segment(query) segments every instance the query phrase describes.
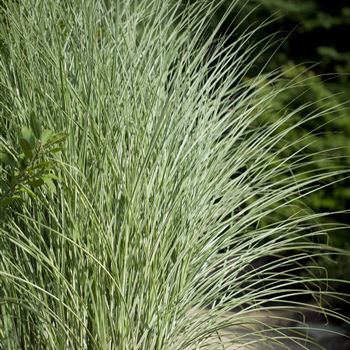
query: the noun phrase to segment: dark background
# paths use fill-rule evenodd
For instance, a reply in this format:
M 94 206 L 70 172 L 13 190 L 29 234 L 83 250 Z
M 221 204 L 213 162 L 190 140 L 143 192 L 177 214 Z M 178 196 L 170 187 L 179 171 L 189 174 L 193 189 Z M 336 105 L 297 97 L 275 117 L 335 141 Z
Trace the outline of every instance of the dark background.
M 293 152 L 305 146 L 304 154 L 313 154 L 311 167 L 320 171 L 350 169 L 350 0 L 256 0 L 240 1 L 230 10 L 233 0 L 227 0 L 213 15 L 211 28 L 214 28 L 229 10 L 229 13 L 217 37 L 227 37 L 227 44 L 232 43 L 245 29 L 261 27 L 251 38 L 249 45 L 257 44 L 255 55 L 259 55 L 259 59 L 249 73 L 251 79 L 258 75 L 263 76 L 275 71 L 280 73 L 282 78 L 278 84 L 283 85 L 293 81 L 298 85 L 279 94 L 274 103 L 273 113 L 268 110 L 263 118 L 268 122 L 281 117 L 283 111 L 292 111 L 306 104 L 311 105 L 297 113 L 288 123 L 293 123 L 315 113 L 322 113 L 319 118 L 311 120 L 289 133 L 285 142 L 292 144 L 298 141 L 295 147 L 290 147 L 288 152 Z M 350 220 L 348 212 L 350 208 L 350 182 L 346 173 L 318 183 L 319 190 L 305 198 L 302 205 L 311 212 L 327 213 L 327 217 L 318 219 L 318 223 L 326 225 L 329 230 L 329 242 L 332 246 L 350 251 Z M 332 259 L 318 262 L 327 268 L 331 278 L 350 281 L 350 257 L 334 255 Z M 281 210 L 260 225 L 268 224 L 270 220 L 280 220 L 290 215 L 289 207 Z M 330 286 L 340 292 L 350 293 L 349 284 L 344 282 L 333 282 Z M 341 303 L 333 306 L 348 314 L 347 305 Z M 307 165 L 299 169 L 300 174 L 309 170 Z M 308 136 L 305 141 L 300 141 L 304 136 Z M 237 28 L 236 23 L 243 23 Z M 266 42 L 270 43 L 267 49 Z
M 294 120 L 299 120 L 309 114 L 323 111 L 324 115 L 306 123 L 288 136 L 292 142 L 309 133 L 308 143 L 312 143 L 304 153 L 315 153 L 313 167 L 333 169 L 350 169 L 350 0 L 251 0 L 247 2 L 239 1 L 232 10 L 221 29 L 220 34 L 229 36 L 228 43 L 234 39 L 249 26 L 256 27 L 263 24 L 268 20 L 272 20 L 252 36 L 250 44 L 261 42 L 256 51 L 260 56 L 258 62 L 250 72 L 251 78 L 258 74 L 264 66 L 265 73 L 277 70 L 282 73 L 283 80 L 281 84 L 293 79 L 300 82 L 302 86 L 286 90 L 275 100 L 276 110 L 295 109 L 307 103 L 314 104 L 296 115 Z M 326 221 L 332 220 L 336 224 L 350 224 L 349 214 L 343 211 L 350 210 L 350 182 L 346 175 L 329 178 L 328 185 L 307 198 L 307 203 L 315 212 L 332 213 Z M 350 248 L 350 230 L 345 228 L 330 238 L 333 244 L 343 248 Z M 233 2 L 227 0 L 213 17 L 212 26 L 216 25 Z M 273 43 L 269 49 L 263 49 L 267 37 L 272 38 Z M 235 29 L 235 23 L 245 17 L 244 24 Z M 265 117 L 271 120 L 281 115 L 272 113 Z M 237 10 L 241 11 L 239 18 L 235 18 Z M 325 110 L 330 107 L 334 108 L 329 113 Z M 324 182 L 320 186 L 328 184 Z

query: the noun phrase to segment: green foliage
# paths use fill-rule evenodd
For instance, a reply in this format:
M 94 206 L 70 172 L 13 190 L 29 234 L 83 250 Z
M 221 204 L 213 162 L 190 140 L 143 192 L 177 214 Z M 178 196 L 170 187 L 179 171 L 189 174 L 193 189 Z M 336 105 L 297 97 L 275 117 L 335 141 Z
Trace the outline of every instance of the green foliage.
M 312 114 L 319 114 L 320 118 L 311 118 L 285 136 L 284 142 L 293 145 L 282 155 L 292 159 L 294 153 L 299 149 L 300 156 L 312 154 L 312 164 L 302 166 L 290 175 L 298 176 L 302 173 L 316 168 L 321 171 L 325 166 L 329 169 L 350 169 L 350 108 L 349 104 L 350 88 L 350 49 L 346 38 L 350 37 L 350 8 L 348 0 L 335 2 L 312 0 L 286 1 L 282 0 L 252 0 L 247 2 L 241 1 L 242 7 L 240 12 L 235 11 L 231 12 L 218 36 L 224 33 L 234 40 L 251 25 L 265 25 L 250 40 L 252 46 L 256 45 L 255 51 L 259 58 L 248 74 L 252 81 L 264 71 L 266 75 L 266 91 L 277 89 L 284 90 L 274 99 L 273 106 L 260 118 L 262 123 L 280 120 L 286 110 L 294 111 L 293 116 L 283 127 L 297 123 Z M 331 243 L 338 247 L 348 248 L 350 244 L 349 215 L 343 211 L 350 209 L 350 182 L 348 177 L 336 176 L 323 180 L 314 185 L 319 189 L 302 201 L 312 210 L 319 213 L 332 213 L 327 219 L 333 222 L 334 232 L 330 231 Z M 231 1 L 226 1 L 211 18 L 213 28 L 219 22 L 222 16 L 230 7 Z M 278 216 L 287 217 L 290 209 L 281 208 Z M 282 79 L 276 84 L 269 79 L 279 73 Z M 249 13 L 249 21 L 243 20 Z M 271 217 L 265 224 L 276 219 Z M 269 42 L 272 32 L 273 44 Z M 235 27 L 234 23 L 240 23 L 239 28 Z M 347 270 L 343 276 L 348 278 Z
M 4 143 L 0 151 L 0 202 L 1 212 L 4 213 L 6 208 L 12 204 L 22 200 L 25 193 L 34 199 L 36 198 L 35 189 L 44 185 L 52 192 L 56 192 L 56 187 L 53 180 L 58 179 L 53 172 L 56 164 L 53 154 L 62 151 L 62 143 L 66 138 L 65 133 L 56 133 L 51 130 L 46 129 L 42 131 L 39 123 L 35 117 L 31 115 L 30 120 L 32 128 L 22 127 L 18 141 L 19 146 L 13 148 Z
M 333 151 L 321 154 L 317 160 L 317 164 L 323 163 L 326 157 L 332 166 L 350 168 L 350 123 L 349 119 L 350 111 L 348 102 L 350 94 L 349 76 L 350 72 L 350 48 L 343 39 L 350 36 L 349 4 L 345 1 L 339 1 L 332 3 L 325 1 L 308 0 L 295 3 L 277 0 L 260 0 L 251 2 L 248 7 L 255 3 L 262 6 L 253 14 L 258 23 L 263 21 L 268 16 L 275 16 L 277 22 L 265 28 L 267 32 L 282 30 L 282 35 L 288 35 L 275 56 L 270 59 L 271 50 L 260 56 L 261 64 L 269 60 L 267 69 L 272 70 L 280 66 L 284 67 L 286 79 L 303 81 L 299 89 L 288 89 L 277 103 L 294 108 L 312 102 L 309 111 L 325 111 L 321 120 L 314 120 L 307 123 L 297 134 L 294 138 L 302 137 L 305 130 L 313 133 L 313 139 L 309 150 L 320 152 L 333 149 Z M 335 183 L 309 198 L 309 205 L 318 212 L 337 211 L 349 209 L 350 203 L 349 180 L 337 178 Z M 333 215 L 335 222 L 348 224 L 347 215 Z M 319 101 L 329 100 L 328 106 L 322 107 Z M 298 114 L 295 119 L 301 119 L 302 115 Z M 305 68 L 299 65 L 303 64 Z
M 298 79 L 306 77 L 306 83 L 298 90 L 296 89 L 285 94 L 284 103 L 286 105 L 292 102 L 295 107 L 309 101 L 315 102 L 313 106 L 314 110 L 326 110 L 317 103 L 322 99 L 330 101 L 329 106 L 330 110 L 325 113 L 321 121 L 315 120 L 306 124 L 304 130 L 313 131 L 313 139 L 308 148 L 319 153 L 315 158 L 315 165 L 319 167 L 326 161 L 333 167 L 350 169 L 350 110 L 349 105 L 350 87 L 349 83 L 350 69 L 350 49 L 343 39 L 350 36 L 349 4 L 343 1 L 328 3 L 324 1 L 308 1 L 304 3 L 309 5 L 313 10 L 309 12 L 304 12 L 296 5 L 294 14 L 285 12 L 281 2 L 268 8 L 272 11 L 281 8 L 280 26 L 284 26 L 289 22 L 298 26 L 295 32 L 290 35 L 275 61 L 275 65 L 286 61 L 286 69 L 301 62 L 313 61 L 319 63 L 314 66 L 309 65 L 307 71 L 301 72 L 295 69 L 289 78 L 294 79 L 298 74 Z M 308 200 L 309 207 L 318 212 L 335 212 L 332 217 L 335 224 L 349 224 L 348 215 L 339 213 L 350 208 L 350 183 L 348 178 L 344 179 L 338 177 L 328 180 L 329 185 L 311 196 Z M 350 246 L 350 232 L 348 228 L 344 228 L 342 232 L 331 234 L 331 243 L 343 248 Z M 302 137 L 302 130 L 294 137 Z M 347 270 L 343 270 L 343 275 L 348 277 Z M 263 4 L 272 4 L 267 0 Z M 317 74 L 325 74 L 321 77 Z
M 315 116 L 306 112 L 304 120 L 295 123 L 292 118 L 303 111 L 282 107 L 286 89 L 276 76 L 262 75 L 253 80 L 249 74 L 257 63 L 257 54 L 246 45 L 260 31 L 255 28 L 238 36 L 233 42 L 216 39 L 220 26 L 210 30 L 212 15 L 222 2 L 199 2 L 182 7 L 172 0 L 96 1 L 23 0 L 19 3 L 8 2 L 0 28 L 1 57 L 0 84 L 4 92 L 0 97 L 0 134 L 13 142 L 4 143 L 3 166 L 6 181 L 9 173 L 14 178 L 20 196 L 29 196 L 42 187 L 50 172 L 52 157 L 63 135 L 40 129 L 42 125 L 51 130 L 66 130 L 67 136 L 57 177 L 65 186 L 56 186 L 56 195 L 47 195 L 40 201 L 24 200 L 20 213 L 0 222 L 0 349 L 192 350 L 281 344 L 283 338 L 307 347 L 311 340 L 299 332 L 307 325 L 302 323 L 289 327 L 266 324 L 251 311 L 283 311 L 284 307 L 318 311 L 349 324 L 349 319 L 323 304 L 324 295 L 342 300 L 346 296 L 325 289 L 332 281 L 316 262 L 320 257 L 347 253 L 321 243 L 329 230 L 318 223 L 324 214 L 310 214 L 300 206 L 300 200 L 320 182 L 346 174 L 344 170 L 314 167 L 294 150 L 295 144 L 283 141 Z M 274 262 L 252 269 L 254 261 L 273 256 Z M 276 109 L 281 117 L 262 122 Z M 290 209 L 289 215 L 277 217 L 281 207 Z M 312 169 L 292 176 L 301 166 Z M 27 126 L 18 137 L 18 124 Z M 276 219 L 266 225 L 260 224 L 272 217 Z

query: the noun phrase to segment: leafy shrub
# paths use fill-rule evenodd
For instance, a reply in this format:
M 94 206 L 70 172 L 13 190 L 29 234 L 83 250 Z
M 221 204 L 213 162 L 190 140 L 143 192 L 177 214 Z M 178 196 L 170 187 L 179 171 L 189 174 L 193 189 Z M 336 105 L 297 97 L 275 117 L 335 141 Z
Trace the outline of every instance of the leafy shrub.
M 22 200 L 21 194 L 25 193 L 34 199 L 37 197 L 32 189 L 46 185 L 51 191 L 55 192 L 56 188 L 53 180 L 58 178 L 52 173 L 55 163 L 50 157 L 53 154 L 61 151 L 60 143 L 66 138 L 65 134 L 61 133 L 56 133 L 47 129 L 41 132 L 39 124 L 35 124 L 35 133 L 32 128 L 23 127 L 21 131 L 21 136 L 19 140 L 20 150 L 12 149 L 7 146 L 0 152 L 1 171 L 0 176 L 0 205 L 2 212 L 15 201 Z

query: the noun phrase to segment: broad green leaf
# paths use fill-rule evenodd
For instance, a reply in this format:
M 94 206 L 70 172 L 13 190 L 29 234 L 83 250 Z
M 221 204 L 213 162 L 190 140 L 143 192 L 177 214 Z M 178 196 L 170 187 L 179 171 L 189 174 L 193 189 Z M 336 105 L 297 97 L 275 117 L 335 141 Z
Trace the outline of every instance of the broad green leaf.
M 43 179 L 41 178 L 34 178 L 36 179 L 32 179 L 28 181 L 28 184 L 32 187 L 34 188 L 42 186 L 44 183 Z
M 28 166 L 28 162 L 30 158 L 29 158 L 23 153 L 22 152 L 19 156 L 19 163 L 18 161 L 19 169 L 20 171 L 24 171 Z
M 61 152 L 63 149 L 62 147 L 56 147 L 52 149 L 51 148 L 50 152 L 55 153 Z
M 51 140 L 50 144 L 54 144 L 62 142 L 66 139 L 67 135 L 68 134 L 62 133 L 56 133 L 51 139 Z
M 55 162 L 51 161 L 47 160 L 49 161 L 42 161 L 38 163 L 30 169 L 32 170 L 41 169 L 45 169 L 49 170 L 53 167 L 54 163 Z
M 31 148 L 33 149 L 35 146 L 35 136 L 33 132 L 30 128 L 26 127 L 24 127 L 21 129 L 21 133 L 22 139 L 26 140 L 30 147 Z
M 53 137 L 54 133 L 52 130 L 45 129 L 42 134 L 41 136 L 41 140 L 44 145 L 48 143 L 51 139 Z
M 26 158 L 31 159 L 32 159 L 33 155 L 31 146 L 27 140 L 23 138 L 21 138 L 19 142 L 22 150 Z
M 40 139 L 42 132 L 42 128 L 37 118 L 33 112 L 31 112 L 30 115 L 30 124 L 34 134 L 37 139 Z
M 59 180 L 59 177 L 56 175 L 52 173 L 49 173 L 42 176 L 43 180 L 45 178 L 47 178 L 55 180 Z
M 12 195 L 14 196 L 4 198 L 0 200 L 0 207 L 5 207 L 9 205 L 17 200 L 22 200 L 22 198 L 21 197 L 17 195 Z
M 42 178 L 44 182 L 47 186 L 50 191 L 54 193 L 57 193 L 56 185 L 54 183 L 52 179 L 53 178 L 51 178 L 47 176 L 43 176 Z

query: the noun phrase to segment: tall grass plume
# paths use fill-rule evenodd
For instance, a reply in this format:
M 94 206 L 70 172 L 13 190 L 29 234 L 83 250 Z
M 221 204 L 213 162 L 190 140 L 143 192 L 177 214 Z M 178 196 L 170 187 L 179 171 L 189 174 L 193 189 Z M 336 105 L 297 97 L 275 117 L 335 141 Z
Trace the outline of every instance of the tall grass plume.
M 312 214 L 302 203 L 302 198 L 318 188 L 324 179 L 347 172 L 341 169 L 328 169 L 297 173 L 301 166 L 312 160 L 299 149 L 287 157 L 284 152 L 295 145 L 284 143 L 286 135 L 304 123 L 287 124 L 297 111 L 285 110 L 277 121 L 261 123 L 261 116 L 276 112 L 273 102 L 281 89 L 274 89 L 275 74 L 248 79 L 247 74 L 256 61 L 250 42 L 258 28 L 242 32 L 232 43 L 217 35 L 222 21 L 210 32 L 208 25 L 220 1 L 199 1 L 184 6 L 180 1 L 162 0 L 93 1 L 24 0 L 17 3 L 8 1 L 1 9 L 0 129 L 1 145 L 9 149 L 16 147 L 21 128 L 29 126 L 32 115 L 43 128 L 67 134 L 62 152 L 52 156 L 55 164 L 54 190 L 35 188 L 36 200 L 24 193 L 24 202 L 7 214 L 0 224 L 0 349 L 135 349 L 153 350 L 226 349 L 240 345 L 250 349 L 281 342 L 282 337 L 306 347 L 314 341 L 303 333 L 299 323 L 287 330 L 282 321 L 266 323 L 259 314 L 292 309 L 302 312 L 310 309 L 348 321 L 345 317 L 328 308 L 323 299 L 346 297 L 328 288 L 327 272 L 317 263 L 322 256 L 343 253 L 326 245 L 327 226 L 318 224 L 319 214 Z M 265 257 L 273 259 L 259 267 L 254 263 Z M 281 208 L 289 213 L 287 217 L 277 216 Z M 304 119 L 320 117 L 317 112 Z

